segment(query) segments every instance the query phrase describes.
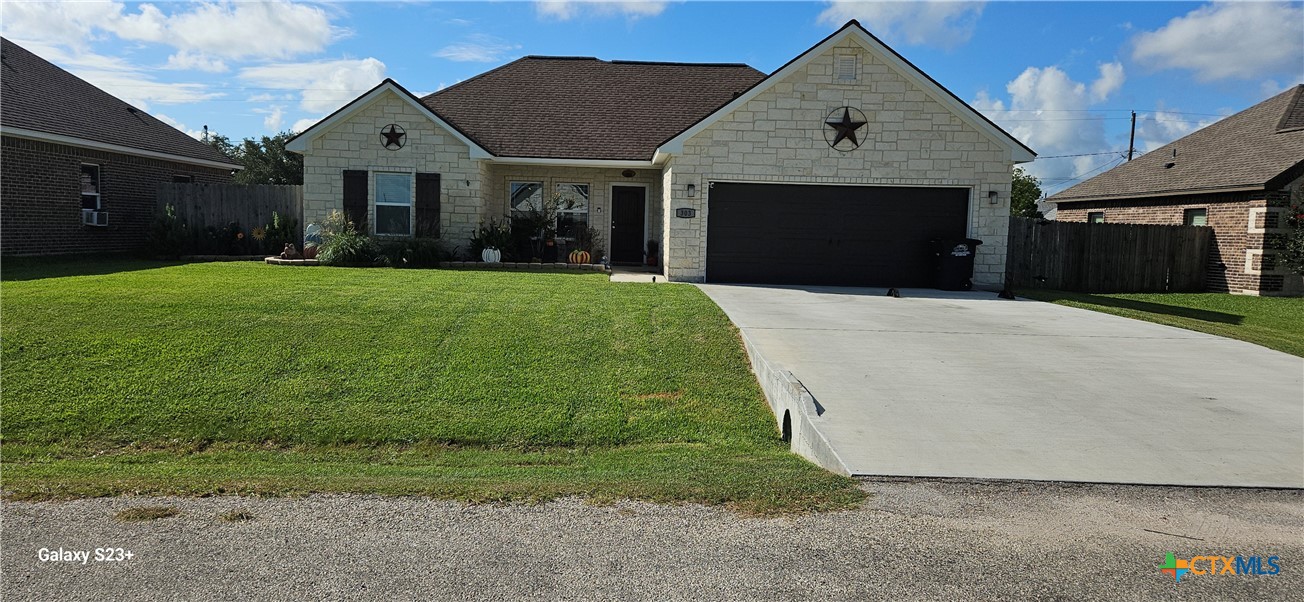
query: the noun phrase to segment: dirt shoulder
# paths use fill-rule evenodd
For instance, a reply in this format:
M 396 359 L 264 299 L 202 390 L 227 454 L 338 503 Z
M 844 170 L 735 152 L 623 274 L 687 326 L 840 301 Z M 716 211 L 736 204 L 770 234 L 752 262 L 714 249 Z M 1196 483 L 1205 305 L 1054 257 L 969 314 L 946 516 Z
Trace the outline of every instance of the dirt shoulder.
M 861 485 L 873 495 L 862 508 L 852 511 L 772 519 L 742 517 L 722 509 L 692 505 L 666 506 L 632 502 L 597 507 L 572 498 L 540 505 L 472 505 L 423 499 L 336 495 L 301 498 L 115 498 L 3 505 L 3 596 L 4 600 L 85 599 L 644 599 L 1220 599 L 1285 599 L 1304 586 L 1304 492 L 1290 491 L 915 481 L 865 481 Z M 1157 568 L 1169 551 L 1186 560 L 1194 556 L 1276 556 L 1277 575 L 1186 575 L 1177 585 Z M 117 512 L 148 505 L 176 508 L 177 516 L 139 521 L 118 520 Z M 91 551 L 88 563 L 40 561 L 40 550 Z M 95 548 L 124 548 L 134 553 L 130 561 L 94 562 Z

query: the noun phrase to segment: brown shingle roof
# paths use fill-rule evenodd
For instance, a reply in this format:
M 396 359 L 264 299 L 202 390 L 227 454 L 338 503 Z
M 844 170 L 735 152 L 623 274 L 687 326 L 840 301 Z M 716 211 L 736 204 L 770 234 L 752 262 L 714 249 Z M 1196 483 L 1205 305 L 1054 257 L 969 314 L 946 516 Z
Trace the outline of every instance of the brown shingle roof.
M 1304 92 L 1304 85 L 1299 85 L 1243 111 L 1223 119 L 1147 154 L 1052 196 L 1048 200 L 1054 202 L 1151 196 L 1191 191 L 1207 191 L 1265 186 L 1304 163 Z
M 0 38 L 0 124 L 5 128 L 16 128 L 66 136 L 192 159 L 231 164 L 235 164 L 229 157 L 28 51 L 7 39 Z
M 583 57 L 550 57 L 528 56 L 420 99 L 427 107 L 497 156 L 613 160 L 649 160 L 660 144 L 729 101 L 764 78 L 764 74 L 744 64 L 698 64 L 607 61 Z

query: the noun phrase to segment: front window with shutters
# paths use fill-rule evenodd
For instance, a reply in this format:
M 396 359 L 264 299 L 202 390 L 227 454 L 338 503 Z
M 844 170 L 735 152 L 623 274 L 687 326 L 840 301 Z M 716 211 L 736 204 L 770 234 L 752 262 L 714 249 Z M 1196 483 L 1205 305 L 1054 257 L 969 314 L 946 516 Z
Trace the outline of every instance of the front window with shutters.
M 410 236 L 412 232 L 411 210 L 412 206 L 412 173 L 375 173 L 375 207 L 376 211 L 375 230 L 377 234 Z

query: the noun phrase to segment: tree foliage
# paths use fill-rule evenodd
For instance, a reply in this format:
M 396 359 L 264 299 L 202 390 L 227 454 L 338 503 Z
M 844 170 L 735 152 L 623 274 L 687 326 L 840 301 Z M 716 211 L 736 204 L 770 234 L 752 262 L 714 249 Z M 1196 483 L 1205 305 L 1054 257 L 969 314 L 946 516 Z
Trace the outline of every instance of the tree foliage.
M 1042 191 L 1040 187 L 1040 181 L 1034 176 L 1026 172 L 1022 167 L 1015 169 L 1012 182 L 1011 205 L 1011 216 L 1017 217 L 1041 219 L 1045 217 L 1037 208 L 1037 201 L 1042 197 Z
M 215 134 L 209 136 L 208 144 L 244 167 L 233 176 L 237 184 L 267 184 L 286 185 L 303 183 L 303 156 L 285 150 L 285 144 L 295 135 L 289 131 L 270 136 L 263 136 L 259 139 L 247 138 L 238 143 L 234 143 L 226 136 Z
M 1286 233 L 1282 236 L 1279 260 L 1286 268 L 1297 274 L 1304 275 L 1304 188 L 1295 194 L 1287 209 L 1285 217 Z

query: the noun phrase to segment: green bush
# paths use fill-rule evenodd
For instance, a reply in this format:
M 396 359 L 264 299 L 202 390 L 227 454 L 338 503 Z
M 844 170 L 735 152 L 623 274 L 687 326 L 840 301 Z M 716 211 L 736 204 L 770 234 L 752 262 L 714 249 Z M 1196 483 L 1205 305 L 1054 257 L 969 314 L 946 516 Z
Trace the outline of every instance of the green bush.
M 445 242 L 436 238 L 420 237 L 418 238 L 385 241 L 378 243 L 380 255 L 384 258 L 384 264 L 397 268 L 430 268 L 437 267 L 441 261 L 450 261 L 455 253 L 447 247 Z
M 1284 222 L 1287 229 L 1287 233 L 1280 235 L 1280 240 L 1276 243 L 1275 248 L 1280 248 L 1279 259 L 1283 267 L 1297 274 L 1304 274 L 1304 201 L 1294 203 L 1288 207 Z
M 147 243 L 152 252 L 160 256 L 171 258 L 175 258 L 190 251 L 193 246 L 190 235 L 185 224 L 177 218 L 175 208 L 171 205 L 167 205 L 163 214 L 157 217 L 153 222 L 147 235 Z
M 375 265 L 381 256 L 379 247 L 371 237 L 358 232 L 354 224 L 338 211 L 333 211 L 322 224 L 322 242 L 318 249 L 318 258 L 322 264 L 341 266 Z
M 511 223 L 507 220 L 500 221 L 492 219 L 487 223 L 481 222 L 470 241 L 470 252 L 473 260 L 479 260 L 484 249 L 492 247 L 497 249 L 503 253 L 503 259 L 509 261 L 515 258 L 516 247 L 513 236 Z

